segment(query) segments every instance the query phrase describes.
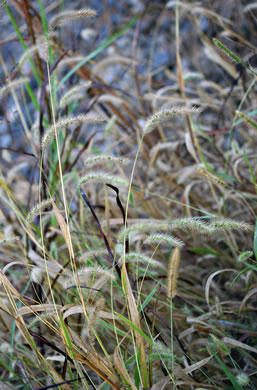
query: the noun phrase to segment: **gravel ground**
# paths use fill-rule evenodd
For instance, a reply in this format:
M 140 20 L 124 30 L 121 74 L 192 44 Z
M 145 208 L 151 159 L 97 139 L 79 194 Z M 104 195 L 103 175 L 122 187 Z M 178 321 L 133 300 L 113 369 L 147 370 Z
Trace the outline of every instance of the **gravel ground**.
M 133 26 L 94 59 L 98 63 L 107 58 L 111 59 L 118 56 L 125 57 L 129 62 L 134 59 L 137 63 L 136 67 L 140 83 L 140 90 L 141 96 L 145 97 L 145 106 L 148 113 L 150 103 L 154 105 L 154 101 L 149 101 L 147 95 L 153 93 L 161 93 L 162 90 L 174 97 L 178 96 L 178 88 L 176 72 L 175 21 L 175 1 L 153 1 L 133 0 L 113 1 L 109 0 L 101 1 L 94 0 L 86 3 L 87 7 L 95 9 L 98 14 L 96 18 L 67 23 L 58 33 L 66 48 L 71 48 L 75 52 L 83 56 L 87 55 L 98 46 L 107 38 L 120 29 L 132 18 L 138 14 L 142 14 L 137 26 Z M 229 20 L 224 22 L 231 29 L 233 38 L 237 34 L 243 35 L 249 44 L 249 48 L 241 47 L 227 38 L 226 43 L 242 58 L 250 55 L 252 66 L 256 65 L 256 57 L 251 49 L 256 41 L 256 31 L 253 27 L 255 22 L 254 15 L 255 9 L 246 12 L 249 1 L 201 1 L 197 3 L 210 13 L 201 14 L 194 3 L 194 11 L 190 12 L 191 3 L 185 2 L 180 11 L 180 51 L 184 77 L 190 76 L 192 81 L 186 85 L 186 93 L 189 98 L 197 100 L 199 82 L 209 82 L 206 91 L 207 97 L 214 92 L 211 83 L 216 83 L 229 93 L 230 88 L 245 80 L 243 70 L 237 81 L 213 60 L 207 46 L 203 44 L 202 33 L 208 39 L 222 36 L 222 27 L 211 17 L 213 12 Z M 5 147 L 21 147 L 21 138 L 17 138 L 21 132 L 21 127 L 15 104 L 10 94 L 8 99 L 4 99 L 0 109 L 0 114 L 3 120 L 0 126 L 0 146 Z M 23 53 L 23 49 L 17 39 L 7 14 L 2 8 L 1 13 L 2 28 L 0 37 L 2 54 L 6 68 L 9 73 L 16 69 L 17 62 Z M 133 97 L 132 102 L 137 112 L 138 102 L 135 97 L 136 81 L 134 71 L 128 71 L 127 67 L 118 62 L 110 60 L 109 66 L 98 73 L 109 85 L 120 88 L 124 91 L 132 92 Z M 202 123 L 211 129 L 224 126 L 226 114 L 222 113 L 217 117 L 210 109 L 202 114 Z M 21 106 L 29 128 L 36 119 L 32 102 L 25 106 Z M 11 6 L 13 14 L 25 37 L 28 37 L 24 21 L 15 7 Z M 80 9 L 86 6 L 84 1 L 76 1 L 64 4 L 63 9 Z M 31 76 L 29 62 L 22 67 L 23 74 L 31 77 L 30 84 L 33 90 L 38 86 Z M 48 21 L 60 10 L 61 5 L 48 13 Z M 3 85 L 6 79 L 3 67 L 0 67 L 0 80 Z M 54 6 L 51 1 L 43 1 L 44 7 Z M 8 112 L 8 123 L 4 119 L 4 112 Z M 39 11 L 37 2 L 30 3 Z M 224 94 L 224 103 L 226 99 L 226 94 Z M 227 115 L 231 115 L 228 109 Z

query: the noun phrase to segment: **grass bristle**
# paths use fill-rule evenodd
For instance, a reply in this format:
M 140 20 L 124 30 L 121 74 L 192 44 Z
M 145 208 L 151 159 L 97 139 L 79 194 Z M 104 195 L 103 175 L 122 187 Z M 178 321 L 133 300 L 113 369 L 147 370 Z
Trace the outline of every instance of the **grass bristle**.
M 52 199 L 47 199 L 34 206 L 29 212 L 26 218 L 27 222 L 31 223 L 34 217 L 38 214 L 44 209 L 52 205 Z
M 29 78 L 24 77 L 26 78 L 22 78 L 15 80 L 14 80 L 8 83 L 2 87 L 0 89 L 0 98 L 2 98 L 6 95 L 12 91 L 12 89 L 15 89 L 19 87 L 24 85 L 24 84 L 29 82 Z
M 129 159 L 115 156 L 107 155 L 100 155 L 96 156 L 88 157 L 85 161 L 85 165 L 92 166 L 99 164 L 99 163 L 112 162 L 123 165 L 128 165 L 130 161 Z
M 157 243 L 155 244 L 163 243 L 168 244 L 173 246 L 182 248 L 185 245 L 183 241 L 180 240 L 175 237 L 170 236 L 165 234 L 161 234 L 161 233 L 159 234 L 152 234 L 143 242 L 148 243 Z
M 95 117 L 96 118 L 81 114 L 77 116 L 64 117 L 57 122 L 55 124 L 51 125 L 42 139 L 42 141 L 41 146 L 43 151 L 45 151 L 51 141 L 55 136 L 55 132 L 72 125 L 80 125 L 84 123 L 94 124 L 98 124 L 103 123 L 103 120 L 99 118 Z
M 143 131 L 146 135 L 147 134 L 154 130 L 158 124 L 164 121 L 167 121 L 176 115 L 180 115 L 197 111 L 198 110 L 194 108 L 180 107 L 174 107 L 170 109 L 162 110 L 153 114 L 147 121 L 144 126 Z
M 49 25 L 49 31 L 53 31 L 57 26 L 60 26 L 69 21 L 85 18 L 89 17 L 93 17 L 96 16 L 96 11 L 92 9 L 82 9 L 80 10 L 65 10 L 59 13 L 59 14 L 52 18 Z
M 154 259 L 142 253 L 136 252 L 132 252 L 128 254 L 125 257 L 126 262 L 133 263 L 142 263 L 148 266 L 152 267 L 163 268 L 163 266 L 161 262 Z
M 118 176 L 112 175 L 105 172 L 99 171 L 97 172 L 91 172 L 84 176 L 80 179 L 80 184 L 84 184 L 88 182 L 97 182 L 115 185 L 120 186 L 118 187 L 128 186 L 128 181 Z

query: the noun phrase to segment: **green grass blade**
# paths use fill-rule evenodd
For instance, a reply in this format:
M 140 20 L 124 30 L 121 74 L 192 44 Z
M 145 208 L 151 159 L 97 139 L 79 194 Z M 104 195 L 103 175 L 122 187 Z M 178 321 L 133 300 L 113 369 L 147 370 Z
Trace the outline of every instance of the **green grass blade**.
M 160 282 L 159 282 L 153 289 L 149 294 L 144 301 L 140 306 L 139 311 L 139 313 L 144 310 L 145 307 L 150 301 L 154 295 L 156 291 L 159 286 Z
M 248 159 L 248 158 L 247 154 L 244 148 L 244 157 L 245 161 L 249 168 L 253 182 L 254 185 L 257 191 L 256 183 L 257 185 L 255 176 L 254 174 L 254 171 Z M 256 128 L 257 130 L 257 127 Z
M 255 72 L 245 63 L 234 53 L 229 49 L 222 43 L 217 39 L 215 38 L 213 38 L 213 42 L 227 55 L 234 61 L 239 64 L 240 64 L 244 67 L 254 75 L 257 76 L 257 73 Z
M 216 353 L 214 356 L 216 359 L 219 365 L 222 369 L 226 375 L 228 379 L 229 379 L 235 390 L 242 390 L 242 388 L 237 382 L 235 377 L 232 373 L 219 357 Z
M 153 345 L 153 341 L 140 329 L 132 322 L 128 319 L 119 313 L 117 312 L 115 312 L 115 316 L 116 315 L 122 320 L 130 327 L 143 337 L 151 346 Z
M 256 261 L 257 261 L 257 220 L 256 218 L 256 222 L 254 234 L 254 239 L 253 248 Z

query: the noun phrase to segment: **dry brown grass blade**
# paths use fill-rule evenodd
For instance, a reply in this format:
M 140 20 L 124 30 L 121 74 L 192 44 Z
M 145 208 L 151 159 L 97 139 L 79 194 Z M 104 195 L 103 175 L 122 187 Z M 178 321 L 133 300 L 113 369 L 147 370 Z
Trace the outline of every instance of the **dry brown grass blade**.
M 84 309 L 82 305 L 75 305 L 77 306 L 68 307 L 70 308 L 66 310 L 63 315 L 63 319 L 65 320 L 68 316 L 81 313 L 84 313 Z M 98 317 L 108 319 L 112 319 L 119 320 L 119 317 L 114 315 L 114 314 L 101 310 L 98 313 Z M 88 307 L 87 305 L 87 311 L 89 315 L 94 310 L 92 307 Z
M 7 277 L 4 274 L 2 270 L 0 270 L 0 281 L 3 285 L 6 288 L 15 296 L 20 299 L 21 299 L 21 295 L 20 294 L 13 286 L 9 281 Z
M 116 390 L 121 390 L 122 387 L 120 386 L 111 379 L 109 379 L 109 377 L 102 372 L 100 370 L 97 365 L 93 364 L 87 359 L 81 355 L 79 354 L 75 354 L 75 357 L 77 361 L 79 361 L 83 363 L 91 369 L 98 375 L 108 383 Z
M 213 357 L 214 356 L 210 356 L 210 357 L 203 359 L 187 367 L 183 370 L 186 375 L 190 374 L 194 371 L 202 367 L 210 361 Z
M 232 269 L 222 269 L 224 270 L 220 270 L 213 273 L 208 277 L 205 287 L 205 293 L 206 301 L 208 305 L 208 306 L 210 310 L 209 294 L 210 296 L 210 289 L 212 281 L 215 276 L 224 272 L 237 272 L 236 270 Z
M 130 377 L 125 367 L 123 362 L 120 357 L 118 349 L 116 347 L 114 354 L 114 362 L 115 366 L 119 373 L 126 381 L 130 385 L 132 390 L 137 390 L 137 388 Z
M 81 339 L 70 327 L 66 326 L 67 330 L 68 330 L 71 337 L 75 344 L 85 355 L 84 357 L 81 353 L 74 353 L 76 360 L 82 362 L 94 371 L 102 378 L 108 382 L 112 386 L 116 389 L 120 389 L 120 387 L 116 384 L 120 382 L 119 381 L 116 374 L 115 374 L 110 366 L 104 358 L 99 354 L 93 350 L 88 348 Z
M 229 345 L 233 347 L 237 347 L 254 353 L 257 354 L 257 348 L 252 347 L 246 344 L 234 339 L 226 337 L 224 337 L 223 340 L 224 343 Z
M 168 385 L 170 381 L 170 377 L 167 377 L 163 379 L 156 384 L 151 387 L 151 390 L 163 390 L 167 389 L 168 390 L 167 384 Z
M 128 303 L 128 307 L 131 318 L 131 320 L 141 331 L 141 326 L 139 313 L 136 304 L 134 296 L 132 291 L 125 264 L 123 264 L 122 269 L 122 284 L 123 290 L 127 298 Z M 136 342 L 140 352 L 140 366 L 142 374 L 143 374 L 144 369 L 146 362 L 145 351 L 144 342 L 143 338 L 139 333 L 135 332 Z
M 131 122 L 125 118 L 121 110 L 116 107 L 110 101 L 105 105 L 108 106 L 111 112 L 117 116 L 120 120 L 119 125 L 123 129 L 125 133 L 129 133 L 128 130 L 132 127 L 134 134 L 136 129 L 140 130 L 140 127 L 138 123 L 138 119 L 130 108 L 126 105 L 122 106 L 122 107 L 127 114 L 131 120 Z M 104 85 L 106 84 L 105 81 L 98 76 L 93 76 L 90 70 L 85 66 L 83 66 L 76 71 L 77 75 L 82 79 L 86 81 L 91 81 L 95 79 Z M 98 88 L 97 91 L 98 92 L 92 91 L 93 96 L 96 96 L 100 94 L 105 92 L 105 90 L 101 88 Z M 76 63 L 72 62 L 67 64 L 71 69 L 76 66 Z M 145 141 L 148 146 L 152 146 L 150 142 L 146 137 Z M 110 91 L 115 97 L 118 94 L 113 90 Z M 132 122 L 134 125 L 133 127 L 131 124 Z
M 16 317 L 19 317 L 24 315 L 29 314 L 40 312 L 47 312 L 51 311 L 55 312 L 57 308 L 58 309 L 61 309 L 62 306 L 61 305 L 51 304 L 41 304 L 37 305 L 32 305 L 19 308 L 17 312 Z
M 74 259 L 73 249 L 70 235 L 69 230 L 65 221 L 60 211 L 53 200 L 52 201 L 53 209 L 57 220 L 61 229 L 62 233 L 68 249 L 69 250 L 70 258 Z
M 242 301 L 240 305 L 239 312 L 240 313 L 244 307 L 248 299 L 253 295 L 257 293 L 257 288 L 254 288 L 250 290 L 246 295 Z
M 20 317 L 16 319 L 16 325 L 20 332 L 23 336 L 25 340 L 31 347 L 34 352 L 36 357 L 38 361 L 39 367 L 41 366 L 41 363 L 43 363 L 45 369 L 47 367 L 48 371 L 49 369 L 48 376 L 50 372 L 54 379 L 57 383 L 63 381 L 61 376 L 56 372 L 52 365 L 48 363 L 48 362 L 42 355 L 38 350 L 35 344 L 33 339 L 30 334 L 22 318 L 23 317 Z M 71 387 L 64 383 L 63 388 L 65 390 L 71 390 Z

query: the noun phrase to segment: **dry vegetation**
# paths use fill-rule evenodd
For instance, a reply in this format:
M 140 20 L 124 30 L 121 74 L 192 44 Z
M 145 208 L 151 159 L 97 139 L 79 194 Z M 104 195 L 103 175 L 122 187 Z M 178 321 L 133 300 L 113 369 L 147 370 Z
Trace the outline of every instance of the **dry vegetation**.
M 100 16 L 92 9 L 80 9 L 80 3 L 58 2 L 15 0 L 1 3 L 2 26 L 11 26 L 13 32 L 2 31 L 1 45 L 10 47 L 0 54 L 1 72 L 1 97 L 0 230 L 0 389 L 132 389 L 257 389 L 257 330 L 256 326 L 257 256 L 256 113 L 256 4 L 245 1 L 190 1 L 146 2 L 144 9 L 128 8 L 116 27 L 110 23 L 112 11 L 107 1 Z M 174 63 L 153 65 L 159 44 L 174 54 Z M 105 22 L 108 34 L 106 40 L 101 41 L 98 32 Z M 4 136 L 9 136 L 12 142 L 5 145 Z

